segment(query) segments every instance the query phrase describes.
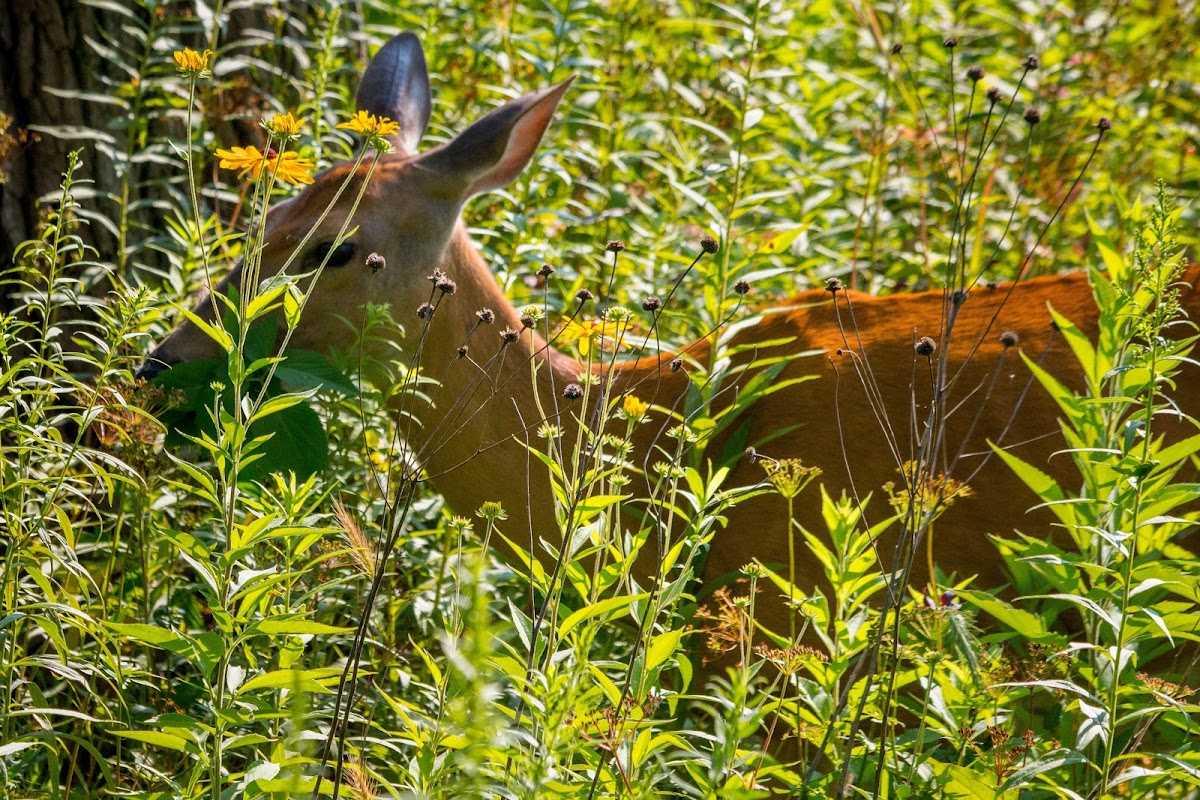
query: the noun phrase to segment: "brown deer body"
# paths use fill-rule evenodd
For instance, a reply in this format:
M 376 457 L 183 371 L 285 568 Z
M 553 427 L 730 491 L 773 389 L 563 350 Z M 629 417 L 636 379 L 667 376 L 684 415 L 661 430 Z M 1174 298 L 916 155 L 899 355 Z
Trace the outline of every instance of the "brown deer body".
M 325 269 L 292 341 L 293 348 L 350 348 L 355 334 L 337 316 L 361 324 L 366 301 L 388 302 L 410 331 L 418 327 L 412 312 L 430 297 L 429 273 L 440 267 L 458 284 L 429 321 L 420 355 L 423 373 L 441 382 L 430 408 L 416 403 L 408 408 L 420 421 L 407 432 L 433 483 L 457 513 L 471 514 L 485 501 L 500 500 L 509 516 L 502 529 L 511 539 L 537 551 L 536 541 L 560 536 L 545 470 L 531 461 L 525 443 L 536 443 L 540 407 L 562 425 L 584 412 L 562 398 L 563 387 L 580 379 L 581 364 L 526 333 L 505 345 L 498 334 L 506 328 L 522 330 L 521 320 L 467 236 L 459 214 L 469 197 L 507 184 L 528 164 L 566 87 L 565 83 L 513 101 L 480 120 L 446 145 L 418 155 L 415 150 L 429 116 L 429 91 L 423 56 L 414 36 L 400 36 L 385 46 L 364 75 L 359 107 L 401 121 L 395 154 L 378 163 L 352 224 L 360 228 Z M 929 360 L 914 353 L 916 336 L 940 337 L 948 300 L 940 291 L 883 297 L 818 290 L 804 293 L 735 336 L 734 344 L 789 339 L 788 352 L 819 351 L 821 355 L 793 359 L 778 379 L 819 376 L 759 400 L 749 417 L 750 445 L 782 429 L 793 429 L 761 448 L 771 458 L 798 458 L 821 469 L 829 493 L 875 491 L 898 476 L 898 463 L 909 457 L 911 420 L 925 420 L 930 400 Z M 1051 327 L 1048 303 L 1093 336 L 1098 316 L 1085 275 L 1033 279 L 1016 286 L 976 288 L 958 307 L 947 364 L 962 403 L 947 415 L 945 459 L 958 461 L 955 477 L 969 477 L 974 496 L 955 503 L 936 524 L 937 558 L 942 569 L 962 577 L 978 574 L 984 587 L 1004 582 L 999 556 L 985 535 L 1026 527 L 1046 532 L 1045 519 L 1025 515 L 1035 499 L 986 444 L 997 441 L 1051 474 L 1063 473 L 1071 459 L 1050 456 L 1063 447 L 1054 402 L 1036 385 L 1016 351 L 1020 349 L 1068 384 L 1081 382 L 1073 354 Z M 783 499 L 767 494 L 734 507 L 713 542 L 704 578 L 715 579 L 757 559 L 765 563 L 787 563 L 787 524 Z M 314 185 L 272 211 L 268 220 L 262 274 L 278 268 L 330 204 L 352 165 L 342 165 L 321 175 Z M 675 408 L 689 387 L 688 367 L 673 371 L 666 356 L 619 363 L 612 391 L 629 391 L 661 408 Z M 215 345 L 189 322 L 174 332 L 153 353 L 146 372 L 215 352 Z M 349 211 L 354 182 L 309 241 L 328 252 Z M 653 412 L 637 429 L 633 462 L 638 465 L 665 427 L 663 414 Z M 811 488 L 800 497 L 797 515 L 806 528 L 821 530 L 817 491 Z M 762 468 L 741 459 L 729 485 L 758 483 Z M 816 584 L 821 570 L 812 558 L 802 559 L 796 569 L 802 586 Z M 1200 412 L 1195 384 L 1181 385 L 1178 400 L 1185 411 Z M 886 445 L 877 411 L 885 408 L 901 453 Z M 858 370 L 869 364 L 878 393 L 872 403 Z M 363 264 L 369 253 L 383 254 L 388 266 L 376 275 Z M 477 311 L 491 308 L 496 321 L 479 329 Z M 313 269 L 320 258 L 309 253 L 298 259 L 299 269 Z M 687 354 L 703 363 L 708 346 L 701 343 Z M 1015 332 L 1019 345 L 1001 343 L 1001 332 Z M 1200 312 L 1195 293 L 1188 292 L 1184 305 Z M 410 353 L 415 335 L 400 345 Z M 470 358 L 457 353 L 468 342 Z M 530 360 L 540 365 L 531 379 Z

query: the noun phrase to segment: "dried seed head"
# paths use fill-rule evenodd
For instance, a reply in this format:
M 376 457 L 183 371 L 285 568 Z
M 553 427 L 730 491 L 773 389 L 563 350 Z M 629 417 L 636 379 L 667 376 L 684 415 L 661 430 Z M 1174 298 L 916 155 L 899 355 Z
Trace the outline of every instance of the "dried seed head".
M 625 248 L 625 244 L 619 240 L 609 240 L 606 245 L 606 249 L 608 252 L 615 253 L 622 252 Z
M 734 286 L 734 291 L 738 294 L 742 296 L 746 295 L 750 290 L 750 283 L 744 279 L 739 279 Z
M 758 455 L 756 449 L 753 447 L 747 447 L 745 451 L 745 455 L 749 462 L 752 464 L 756 463 L 758 459 Z
M 427 321 L 431 319 L 434 314 L 434 307 L 429 303 L 427 302 L 420 305 L 417 310 L 417 316 L 421 319 Z
M 719 244 L 716 238 L 710 235 L 704 235 L 700 241 L 701 251 L 708 254 L 716 254 L 719 250 Z
M 1102 117 L 1097 121 L 1096 126 L 1102 134 L 1103 133 L 1111 129 L 1113 125 L 1110 119 L 1106 117 Z
M 988 89 L 986 93 L 986 97 L 990 103 L 995 104 L 999 103 L 1003 101 L 1003 95 L 999 88 L 993 86 Z
M 671 372 L 678 372 L 683 366 L 683 362 L 681 358 L 674 358 L 670 363 L 670 368 Z
M 1024 61 L 1023 65 L 1026 70 L 1037 70 L 1040 66 L 1040 62 L 1038 56 L 1030 54 Z
M 1032 126 L 1040 122 L 1042 117 L 1041 111 L 1035 107 L 1031 107 L 1026 109 L 1023 116 L 1025 121 Z
M 533 329 L 536 323 L 536 318 L 532 315 L 528 314 L 524 314 L 519 318 L 524 329 Z
M 999 339 L 1002 345 L 1006 348 L 1012 347 L 1018 344 L 1019 340 L 1019 337 L 1017 333 L 1013 331 L 1005 331 L 1000 335 Z
M 930 357 L 936 350 L 936 342 L 930 337 L 925 336 L 919 339 L 914 346 L 914 350 L 917 355 L 924 357 Z
M 943 46 L 948 49 L 953 49 L 957 47 L 959 43 L 957 37 L 950 36 L 943 40 Z
M 654 313 L 661 309 L 662 305 L 662 301 L 657 296 L 648 296 L 642 300 L 641 306 L 644 311 Z
M 445 295 L 453 294 L 456 290 L 456 283 L 448 277 L 442 276 L 444 277 L 439 278 L 435 285 L 437 289 L 441 291 Z
M 564 398 L 571 400 L 579 400 L 583 395 L 583 389 L 579 384 L 571 383 L 565 387 L 563 394 Z
M 957 289 L 952 292 L 951 297 L 952 305 L 959 306 L 968 299 L 968 292 L 963 289 Z
M 465 343 L 457 349 L 457 357 L 461 359 L 467 356 L 468 351 L 468 347 Z
M 575 299 L 582 304 L 595 299 L 595 295 L 589 290 L 585 288 L 582 288 L 575 293 Z
M 825 283 L 825 290 L 831 293 L 835 294 L 839 291 L 841 291 L 845 288 L 843 283 L 838 277 L 829 277 Z
M 500 332 L 500 336 L 504 345 L 508 345 L 514 343 L 519 339 L 520 334 L 517 330 L 507 327 Z
M 555 268 L 548 264 L 543 264 L 541 268 L 538 270 L 537 275 L 544 278 L 554 274 Z
M 480 322 L 487 324 L 492 324 L 495 320 L 495 316 L 494 311 L 489 308 L 482 308 L 475 313 Z
M 386 268 L 386 261 L 384 257 L 378 253 L 372 252 L 366 257 L 366 266 L 370 269 L 372 273 L 376 273 Z
M 967 70 L 967 77 L 973 82 L 977 82 L 983 78 L 985 73 L 984 69 L 980 66 L 974 65 Z
M 446 274 L 440 268 L 436 268 L 431 275 L 427 276 L 427 280 L 436 285 L 442 278 L 446 277 Z
M 891 48 L 892 55 L 900 55 L 903 50 L 903 43 L 894 43 Z

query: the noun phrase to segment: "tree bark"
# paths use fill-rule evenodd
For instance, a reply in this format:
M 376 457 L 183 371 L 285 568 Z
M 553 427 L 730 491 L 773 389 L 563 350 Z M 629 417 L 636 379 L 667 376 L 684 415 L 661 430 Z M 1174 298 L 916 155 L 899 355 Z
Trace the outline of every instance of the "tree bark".
M 88 4 L 82 0 L 0 0 L 0 112 L 8 122 L 0 130 L 0 271 L 12 264 L 16 247 L 39 234 L 39 219 L 59 186 L 69 153 L 82 148 L 82 164 L 75 180 L 91 182 L 79 187 L 83 216 L 93 216 L 93 222 L 76 230 L 104 263 L 126 264 L 123 255 L 161 267 L 161 255 L 141 247 L 142 241 L 163 231 L 149 200 L 163 200 L 161 188 L 153 188 L 157 178 L 180 173 L 179 165 L 153 160 L 118 165 L 104 152 L 143 154 L 148 144 L 184 135 L 177 118 L 164 117 L 161 90 L 150 90 L 101 51 L 110 47 L 135 63 L 148 45 L 129 32 L 139 27 L 155 29 L 156 58 L 161 58 L 164 36 L 203 52 L 209 40 L 190 0 L 152 4 L 131 0 L 116 0 L 118 10 Z M 282 24 L 304 32 L 304 21 L 313 13 L 308 0 L 276 0 L 240 7 L 222 22 L 222 42 L 237 42 L 231 55 L 275 45 L 269 34 Z M 252 68 L 239 71 L 236 82 L 219 89 L 209 108 L 208 124 L 221 126 L 223 141 L 255 143 L 262 133 L 255 116 L 239 105 L 239 92 L 252 98 L 262 94 L 258 82 L 267 78 Z M 131 133 L 126 109 L 103 101 L 117 90 L 141 97 L 132 114 L 143 123 L 138 133 Z M 124 253 L 111 229 L 120 207 L 128 213 Z M 273 64 L 293 67 L 290 53 L 273 49 L 269 58 Z M 95 135 L 110 137 L 110 145 L 97 147 Z M 157 116 L 148 115 L 146 102 L 156 103 Z M 6 290 L 0 289 L 0 309 L 7 306 Z M 354 14 L 343 17 L 354 28 Z M 119 169 L 129 170 L 123 182 Z M 76 96 L 88 92 L 90 100 Z
M 70 151 L 84 148 L 82 177 L 94 181 L 97 191 L 112 188 L 115 179 L 111 168 L 90 144 L 39 133 L 39 126 L 82 126 L 104 130 L 106 106 L 55 95 L 49 89 L 100 91 L 99 77 L 105 73 L 105 65 L 85 40 L 101 25 L 115 22 L 106 15 L 72 0 L 0 0 L 0 110 L 9 120 L 0 138 L 0 270 L 11 264 L 15 247 L 37 234 L 41 198 L 56 191 Z M 90 242 L 108 250 L 112 246 L 99 231 L 91 231 Z

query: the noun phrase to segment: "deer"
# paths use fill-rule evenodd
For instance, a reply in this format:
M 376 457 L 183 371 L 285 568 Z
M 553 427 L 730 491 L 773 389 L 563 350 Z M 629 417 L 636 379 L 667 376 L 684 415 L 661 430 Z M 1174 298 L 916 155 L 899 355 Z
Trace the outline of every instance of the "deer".
M 365 181 L 366 165 L 344 162 L 326 170 L 298 194 L 274 207 L 266 220 L 261 275 L 280 269 L 302 240 L 309 243 L 294 261 L 297 272 L 328 261 L 291 340 L 292 347 L 324 351 L 354 347 L 354 327 L 364 324 L 366 302 L 386 301 L 400 314 L 411 314 L 430 298 L 429 275 L 445 273 L 455 286 L 423 329 L 421 369 L 438 380 L 432 403 L 407 408 L 415 423 L 404 431 L 434 487 L 456 513 L 471 514 L 488 500 L 502 503 L 511 538 L 537 551 L 536 542 L 560 536 L 546 470 L 528 468 L 530 434 L 549 417 L 563 426 L 585 415 L 562 396 L 588 369 L 537 330 L 525 331 L 522 320 L 468 235 L 462 212 L 473 197 L 507 186 L 529 165 L 571 82 L 567 80 L 504 103 L 440 146 L 418 149 L 431 115 L 431 91 L 425 56 L 416 35 L 404 33 L 388 41 L 367 65 L 355 99 L 358 109 L 400 122 L 390 153 L 377 163 L 352 222 L 358 229 L 342 243 L 336 240 L 350 212 L 352 189 L 335 201 L 340 184 Z M 930 291 L 874 296 L 835 285 L 801 292 L 780 307 L 767 309 L 730 339 L 732 345 L 785 341 L 792 358 L 775 380 L 794 384 L 761 398 L 745 416 L 744 434 L 750 446 L 786 429 L 759 449 L 762 458 L 796 458 L 820 470 L 829 492 L 861 492 L 897 479 L 905 436 L 884 437 L 880 415 L 903 427 L 914 408 L 932 402 L 920 381 L 930 350 L 945 346 L 946 320 L 952 314 L 957 350 L 944 352 L 945 367 L 963 389 L 961 400 L 988 394 L 977 409 L 947 415 L 943 439 L 953 443 L 975 494 L 948 507 L 937 522 L 936 563 L 947 574 L 970 577 L 985 587 L 1000 587 L 1007 578 L 988 533 L 1010 534 L 1014 529 L 1049 531 L 1047 512 L 1026 513 L 1036 498 L 988 446 L 996 442 L 1052 476 L 1066 477 L 1070 459 L 1053 456 L 1065 446 L 1057 424 L 1059 409 L 1018 357 L 1021 350 L 1070 387 L 1081 387 L 1080 366 L 1052 322 L 1049 306 L 1095 338 L 1099 315 L 1086 274 L 1035 277 L 956 293 Z M 761 495 L 728 509 L 724 529 L 715 533 L 702 576 L 706 583 L 737 572 L 750 562 L 787 563 L 786 508 L 779 496 Z M 689 364 L 711 356 L 711 336 L 674 352 L 623 359 L 593 367 L 594 374 L 662 409 L 679 409 L 689 389 Z M 138 375 L 149 379 L 175 364 L 216 354 L 216 346 L 194 323 L 185 321 L 153 349 Z M 642 464 L 663 435 L 654 412 L 635 432 L 631 461 Z M 797 498 L 796 517 L 811 530 L 821 530 L 818 492 L 809 490 Z M 750 457 L 731 464 L 730 485 L 759 485 L 765 473 Z M 1176 400 L 1184 412 L 1200 413 L 1197 383 L 1180 384 Z M 796 573 L 810 586 L 820 582 L 820 565 L 802 552 Z M 1200 276 L 1194 268 L 1187 273 L 1183 304 L 1192 315 L 1200 310 L 1200 297 L 1190 288 Z M 470 359 L 459 352 L 485 311 L 495 319 L 485 330 L 470 335 Z M 763 610 L 765 625 L 776 624 L 788 610 L 780 604 Z M 201 296 L 193 311 L 200 319 L 213 319 L 213 305 Z M 241 268 L 236 266 L 215 291 L 241 284 Z M 366 263 L 369 253 L 383 257 L 387 267 L 375 273 Z M 481 363 L 500 364 L 484 382 L 479 377 Z M 415 336 L 393 343 L 411 355 Z M 918 558 L 916 580 L 930 580 Z

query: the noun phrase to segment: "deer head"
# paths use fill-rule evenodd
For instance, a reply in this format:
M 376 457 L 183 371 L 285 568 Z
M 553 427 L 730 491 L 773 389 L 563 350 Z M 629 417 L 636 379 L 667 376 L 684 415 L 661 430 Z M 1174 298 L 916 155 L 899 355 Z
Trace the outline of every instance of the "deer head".
M 368 171 L 367 159 L 357 167 L 350 161 L 328 169 L 297 196 L 273 207 L 267 216 L 260 276 L 273 276 L 291 259 L 289 270 L 301 275 L 327 264 L 310 295 L 304 315 L 291 340 L 290 347 L 326 351 L 353 345 L 368 302 L 389 302 L 403 320 L 429 297 L 427 277 L 437 267 L 454 276 L 464 268 L 487 271 L 467 241 L 460 214 L 472 196 L 508 185 L 529 163 L 570 80 L 511 101 L 484 116 L 448 143 L 418 154 L 418 145 L 430 118 L 430 88 L 425 57 L 416 35 L 405 33 L 392 38 L 369 63 L 357 93 L 357 108 L 400 122 L 400 131 L 390 139 L 394 149 L 377 163 L 350 225 L 358 230 L 344 242 L 336 242 Z M 218 354 L 216 346 L 194 323 L 184 322 L 156 348 L 139 371 L 139 377 L 153 377 L 173 364 Z M 489 275 L 472 275 L 471 286 L 483 294 L 473 302 L 454 304 L 463 321 L 490 300 L 502 324 L 516 316 Z M 214 291 L 226 293 L 232 284 L 240 288 L 244 272 L 239 264 Z M 214 316 L 213 304 L 204 296 L 195 306 L 195 314 L 209 322 Z M 388 267 L 376 273 L 366 262 L 371 253 L 382 255 Z M 307 235 L 328 208 L 328 212 L 311 236 Z M 335 202 L 339 189 L 349 180 L 349 184 Z

